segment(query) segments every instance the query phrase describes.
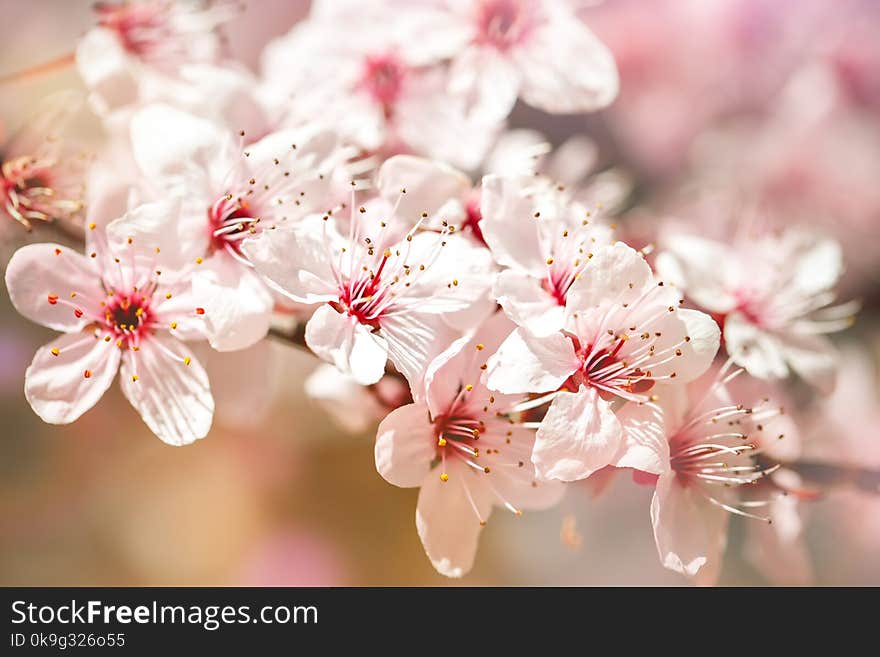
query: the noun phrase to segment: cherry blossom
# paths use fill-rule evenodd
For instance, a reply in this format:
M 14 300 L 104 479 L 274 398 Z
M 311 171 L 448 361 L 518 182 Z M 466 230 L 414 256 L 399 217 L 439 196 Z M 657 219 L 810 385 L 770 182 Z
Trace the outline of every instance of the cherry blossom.
M 457 232 L 454 224 L 448 224 L 441 233 L 418 230 L 435 209 L 429 207 L 432 198 L 424 198 L 425 209 L 403 234 L 401 230 L 400 208 L 418 207 L 420 198 L 409 199 L 408 190 L 387 173 L 409 170 L 393 157 L 381 169 L 377 178 L 386 196 L 397 195 L 390 215 L 367 211 L 367 206 L 351 204 L 347 235 L 342 232 L 336 214 L 314 215 L 296 225 L 288 224 L 246 240 L 241 247 L 258 272 L 277 290 L 298 303 L 319 304 L 306 327 L 305 340 L 314 353 L 367 386 L 381 379 L 388 357 L 414 387 L 426 367 L 474 318 L 469 313 L 461 314 L 484 300 L 491 283 L 492 263 L 488 253 Z
M 74 421 L 98 402 L 119 372 L 122 391 L 153 432 L 168 445 L 184 445 L 206 436 L 211 426 L 214 406 L 206 373 L 183 340 L 197 338 L 205 310 L 193 303 L 189 271 L 173 249 L 164 251 L 153 243 L 142 244 L 127 236 L 130 228 L 146 222 L 165 226 L 170 234 L 180 209 L 176 203 L 141 205 L 108 226 L 106 235 L 93 240 L 96 249 L 85 255 L 58 244 L 42 243 L 24 246 L 13 255 L 4 277 L 13 304 L 21 315 L 63 334 L 39 350 L 25 375 L 25 394 L 34 411 L 46 422 L 63 425 Z
M 488 388 L 505 393 L 548 393 L 533 403 L 552 402 L 538 428 L 533 460 L 541 476 L 569 481 L 584 478 L 610 464 L 658 473 L 657 455 L 641 443 L 646 429 L 630 404 L 644 404 L 650 400 L 649 390 L 657 383 L 680 383 L 692 380 L 707 370 L 718 349 L 719 327 L 704 313 L 679 307 L 680 300 L 673 288 L 656 279 L 642 255 L 620 242 L 598 249 L 567 292 L 565 329 L 540 337 L 520 327 L 509 336 L 488 363 Z
M 403 487 L 420 487 L 416 517 L 416 525 L 423 545 L 434 567 L 442 574 L 458 578 L 472 568 L 479 536 L 495 506 L 501 506 L 518 515 L 525 509 L 545 509 L 562 499 L 563 487 L 555 482 L 539 482 L 530 458 L 534 440 L 534 431 L 521 421 L 516 405 L 524 398 L 490 392 L 481 382 L 487 354 L 495 350 L 514 327 L 502 314 L 496 314 L 469 336 L 460 338 L 434 360 L 425 372 L 424 395 L 390 413 L 379 425 L 375 450 L 376 465 L 379 472 L 390 483 Z
M 800 229 L 793 228 L 779 234 L 767 234 L 754 239 L 741 234 L 732 246 L 690 235 L 673 235 L 664 239 L 664 251 L 657 258 L 658 271 L 682 288 L 701 308 L 723 317 L 725 347 L 733 360 L 758 378 L 783 378 L 794 372 L 823 391 L 831 391 L 835 382 L 835 350 L 824 334 L 848 327 L 852 323 L 853 303 L 828 308 L 834 297 L 833 289 L 842 272 L 842 259 L 839 246 L 833 241 Z

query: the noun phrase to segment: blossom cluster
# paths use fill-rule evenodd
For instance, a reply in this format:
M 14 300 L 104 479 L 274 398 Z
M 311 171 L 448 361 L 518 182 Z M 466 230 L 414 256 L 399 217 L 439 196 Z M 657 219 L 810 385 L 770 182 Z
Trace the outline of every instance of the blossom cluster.
M 181 447 L 208 436 L 215 417 L 210 368 L 202 364 L 209 349 L 229 356 L 277 337 L 309 350 L 324 363 L 306 380 L 305 391 L 353 431 L 374 430 L 377 473 L 394 486 L 419 488 L 415 527 L 434 568 L 454 578 L 472 569 L 481 532 L 495 507 L 517 514 L 558 504 L 570 483 L 629 470 L 635 483 L 655 488 L 649 512 L 661 564 L 706 584 L 718 578 L 731 515 L 781 527 L 773 539 L 783 546 L 790 536 L 796 499 L 807 496 L 791 466 L 800 449 L 785 412 L 782 383 L 798 380 L 821 395 L 832 392 L 839 358 L 826 334 L 849 327 L 856 307 L 834 303 L 844 255 L 838 243 L 806 226 L 775 227 L 743 216 L 734 235 L 709 235 L 670 225 L 647 240 L 617 223 L 631 190 L 624 172 L 598 169 L 598 146 L 576 136 L 554 151 L 537 132 L 509 127 L 515 105 L 552 115 L 596 112 L 616 101 L 620 85 L 615 57 L 589 27 L 589 13 L 564 0 L 313 1 L 310 16 L 265 46 L 258 75 L 231 57 L 220 35 L 240 9 L 222 0 L 207 5 L 163 0 L 97 4 L 94 26 L 76 46 L 76 66 L 87 92 L 88 110 L 104 128 L 104 143 L 86 157 L 62 131 L 76 104 L 69 96 L 50 99 L 41 115 L 3 149 L 1 211 L 24 228 L 65 226 L 57 242 L 32 242 L 13 253 L 4 274 L 9 297 L 20 315 L 62 334 L 37 352 L 25 374 L 25 396 L 36 414 L 50 424 L 70 424 L 95 405 L 117 378 L 124 395 L 158 439 Z

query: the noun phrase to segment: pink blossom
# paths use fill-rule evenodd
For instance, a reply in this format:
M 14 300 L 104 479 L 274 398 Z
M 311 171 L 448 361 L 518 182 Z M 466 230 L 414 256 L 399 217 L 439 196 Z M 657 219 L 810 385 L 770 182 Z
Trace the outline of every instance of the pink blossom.
M 211 426 L 214 404 L 205 372 L 182 340 L 198 338 L 205 310 L 195 305 L 191 292 L 191 271 L 175 248 L 161 249 L 157 242 L 139 242 L 128 236 L 130 228 L 147 223 L 164 227 L 165 235 L 173 235 L 180 208 L 175 202 L 141 205 L 107 227 L 107 240 L 101 234 L 92 237 L 88 256 L 56 244 L 31 244 L 16 251 L 6 270 L 6 282 L 10 297 L 18 312 L 32 320 L 64 334 L 38 351 L 25 375 L 25 394 L 34 411 L 46 422 L 62 425 L 76 420 L 100 399 L 120 370 L 122 391 L 153 432 L 168 445 L 184 445 L 206 436 Z
M 484 301 L 492 281 L 488 275 L 493 267 L 488 253 L 457 232 L 454 224 L 447 225 L 441 233 L 418 231 L 423 221 L 436 212 L 436 196 L 411 198 L 401 182 L 412 169 L 394 157 L 381 168 L 377 178 L 381 197 L 396 198 L 389 214 L 368 211 L 366 206 L 351 206 L 347 235 L 342 231 L 336 214 L 315 215 L 297 225 L 285 225 L 244 242 L 242 249 L 258 271 L 275 289 L 300 303 L 319 304 L 306 327 L 306 342 L 313 352 L 366 386 L 381 379 L 388 357 L 413 386 L 419 382 L 427 364 L 455 338 L 459 330 L 471 326 L 475 318 L 465 311 Z M 418 207 L 424 208 L 417 221 L 410 212 Z M 446 174 L 443 169 L 435 170 L 439 180 Z
M 833 289 L 842 271 L 840 247 L 833 241 L 800 229 L 791 229 L 778 235 L 770 234 L 755 238 L 741 233 L 732 246 L 689 235 L 671 235 L 663 239 L 664 251 L 656 258 L 659 271 L 678 286 L 703 309 L 724 317 L 724 336 L 726 349 L 735 362 L 759 378 L 785 378 L 791 370 L 824 391 L 831 391 L 835 380 L 835 351 L 823 334 L 850 326 L 853 304 L 827 308 L 834 298 Z
M 471 569 L 475 556 L 479 535 L 495 506 L 502 506 L 519 516 L 523 509 L 545 509 L 560 500 L 564 489 L 559 483 L 539 482 L 531 460 L 534 432 L 518 420 L 516 404 L 524 398 L 491 393 L 481 381 L 487 354 L 492 353 L 514 326 L 501 314 L 496 314 L 471 335 L 457 340 L 431 363 L 424 375 L 424 395 L 390 413 L 379 426 L 375 450 L 376 465 L 379 472 L 390 483 L 403 487 L 420 487 L 416 518 L 416 526 L 426 552 L 437 571 L 449 577 L 460 577 Z
M 564 330 L 539 337 L 520 327 L 511 334 L 489 362 L 488 388 L 506 393 L 549 393 L 534 403 L 552 402 L 538 429 L 533 459 L 540 476 L 568 481 L 584 478 L 609 464 L 658 473 L 660 466 L 655 453 L 641 444 L 647 430 L 631 406 L 651 400 L 648 391 L 658 382 L 689 382 L 707 370 L 718 348 L 719 330 L 710 317 L 697 311 L 679 308 L 680 301 L 674 289 L 655 278 L 642 255 L 620 242 L 598 249 L 569 289 L 566 300 Z

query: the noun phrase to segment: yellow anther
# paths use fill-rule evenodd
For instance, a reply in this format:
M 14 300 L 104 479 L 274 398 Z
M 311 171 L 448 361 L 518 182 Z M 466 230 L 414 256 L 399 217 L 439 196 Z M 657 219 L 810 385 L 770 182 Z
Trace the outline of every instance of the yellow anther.
M 52 347 L 51 352 L 53 356 L 58 356 L 59 354 L 60 353 L 58 348 L 53 348 Z
M 183 360 L 184 364 L 188 366 L 191 362 L 191 358 L 187 356 Z
M 449 477 L 447 473 L 442 473 L 440 476 L 440 480 L 445 483 L 446 482 L 448 481 Z
M 176 329 L 178 325 L 177 322 L 171 322 L 170 326 L 172 330 L 173 329 Z
M 445 438 L 441 437 L 440 437 L 438 441 L 438 446 L 440 447 L 444 447 L 447 445 L 447 441 Z

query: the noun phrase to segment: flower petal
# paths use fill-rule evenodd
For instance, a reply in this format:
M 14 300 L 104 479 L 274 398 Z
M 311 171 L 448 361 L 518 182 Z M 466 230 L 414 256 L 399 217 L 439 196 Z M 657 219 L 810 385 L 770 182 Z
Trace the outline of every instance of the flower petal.
M 553 297 L 543 289 L 537 279 L 513 269 L 508 269 L 500 273 L 496 278 L 493 293 L 509 318 L 518 325 L 523 327 L 536 336 L 544 336 L 557 332 L 564 327 L 564 307 L 559 305 Z
M 611 464 L 620 468 L 632 468 L 639 471 L 654 474 L 661 474 L 669 469 L 669 448 L 665 430 L 665 419 L 662 409 L 653 403 L 626 403 L 624 407 L 617 411 L 616 416 L 622 427 L 623 439 L 621 448 Z
M 425 212 L 431 219 L 451 201 L 463 199 L 470 189 L 470 181 L 465 175 L 453 168 L 440 162 L 407 155 L 398 155 L 385 160 L 378 173 L 377 186 L 381 195 L 393 204 L 399 199 L 396 215 L 410 224 L 415 223 Z M 451 216 L 444 219 L 456 220 L 458 217 Z
M 751 323 L 739 313 L 734 312 L 725 319 L 724 330 L 725 348 L 735 363 L 744 368 L 753 376 L 763 379 L 778 379 L 785 378 L 789 371 L 784 358 L 782 346 L 778 337 L 762 330 Z
M 58 331 L 78 331 L 101 314 L 98 303 L 105 296 L 97 269 L 89 259 L 65 246 L 49 243 L 26 245 L 15 252 L 7 265 L 5 280 L 10 299 L 18 312 L 30 320 Z M 84 311 L 77 317 L 76 307 Z M 75 299 L 76 309 L 70 305 Z
M 532 459 L 538 473 L 542 478 L 573 481 L 585 478 L 611 463 L 622 447 L 623 436 L 620 423 L 611 409 L 610 403 L 601 399 L 595 389 L 581 386 L 577 393 L 562 392 L 553 401 L 537 432 Z
M 783 356 L 795 373 L 826 395 L 830 394 L 835 388 L 839 355 L 833 344 L 825 336 L 817 335 L 801 335 L 789 333 L 779 340 Z
M 542 338 L 534 336 L 519 327 L 504 341 L 497 351 L 488 361 L 486 384 L 489 389 L 511 394 L 533 392 L 547 392 L 558 389 L 572 373 L 576 371 L 580 365 L 571 340 L 559 332 Z
M 214 410 L 214 402 L 209 386 L 207 374 L 198 361 L 190 356 L 180 341 L 157 335 L 142 341 L 139 350 L 125 352 L 121 368 L 121 386 L 124 394 L 154 434 L 167 444 L 174 446 L 186 445 L 205 437 L 211 428 Z M 190 359 L 186 365 L 184 358 Z
M 484 177 L 482 183 L 480 229 L 495 259 L 500 265 L 527 272 L 535 278 L 540 278 L 546 274 L 546 257 L 541 250 L 541 241 L 538 227 L 533 217 L 535 210 L 532 201 L 521 193 L 517 178 L 512 178 L 490 175 Z
M 483 522 L 487 521 L 492 509 L 492 492 L 465 466 L 450 467 L 448 482 L 441 481 L 438 469 L 429 473 L 420 490 L 416 515 L 416 527 L 427 555 L 438 572 L 449 577 L 461 577 L 472 568 Z
M 325 361 L 332 363 L 344 373 L 351 374 L 361 385 L 369 385 L 377 382 L 384 375 L 388 352 L 388 347 L 384 338 L 372 332 L 355 318 L 346 314 L 338 312 L 328 305 L 322 305 L 315 312 L 306 327 L 305 337 L 306 343 L 313 352 Z
M 432 461 L 435 455 L 435 445 L 436 441 L 427 408 L 424 404 L 416 403 L 400 407 L 388 414 L 378 427 L 375 449 L 375 457 L 376 467 L 380 475 L 392 484 L 401 487 L 416 487 L 421 485 L 430 470 Z
M 234 260 L 226 253 L 218 253 L 206 260 L 193 278 L 193 296 L 198 306 L 205 308 L 205 327 L 211 346 L 220 351 L 229 351 L 250 347 L 267 335 L 274 303 L 272 294 L 253 271 Z
M 120 359 L 120 351 L 114 343 L 105 341 L 89 332 L 63 334 L 52 342 L 39 349 L 25 374 L 25 396 L 36 414 L 46 422 L 53 424 L 66 424 L 74 421 L 96 404 L 115 378 Z
M 651 514 L 655 539 L 661 562 L 665 567 L 693 578 L 704 569 L 717 571 L 726 542 L 727 512 L 704 499 L 694 486 L 685 487 L 680 484 L 675 473 L 670 471 L 659 477 L 651 506 Z
M 598 249 L 569 289 L 566 299 L 566 306 L 570 313 L 587 311 L 605 302 L 618 304 L 635 302 L 647 288 L 655 284 L 652 272 L 643 255 L 621 242 Z

